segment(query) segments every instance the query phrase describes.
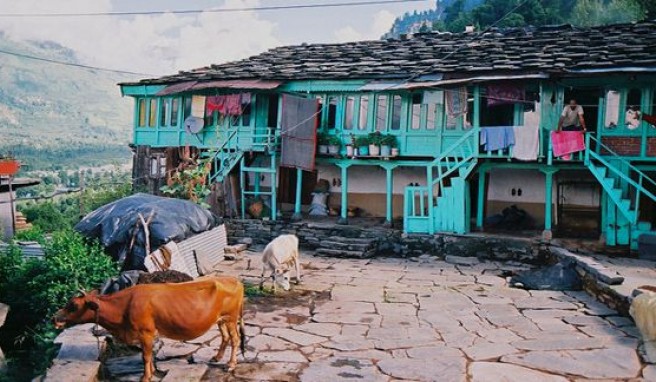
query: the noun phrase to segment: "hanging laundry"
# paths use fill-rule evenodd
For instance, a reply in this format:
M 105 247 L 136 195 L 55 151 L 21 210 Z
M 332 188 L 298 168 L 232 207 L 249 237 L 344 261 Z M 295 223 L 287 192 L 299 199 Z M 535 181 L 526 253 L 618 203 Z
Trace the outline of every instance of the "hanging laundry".
M 487 86 L 487 106 L 489 107 L 508 104 L 512 104 L 522 102 L 525 100 L 525 92 L 524 87 L 518 84 L 508 83 L 503 84 L 495 84 Z
M 468 107 L 467 96 L 468 96 L 466 87 L 462 87 L 457 89 L 451 89 L 446 91 L 447 111 L 450 116 L 457 117 L 463 115 L 467 112 Z
M 484 151 L 494 151 L 504 149 L 515 144 L 515 137 L 513 127 L 482 127 L 480 134 L 480 145 L 484 145 Z
M 224 109 L 225 97 L 223 96 L 210 96 L 206 98 L 206 114 L 207 116 L 212 115 L 214 111 L 218 111 L 220 112 Z
M 556 157 L 563 157 L 573 153 L 585 150 L 585 145 L 583 132 L 579 131 L 562 131 L 560 132 L 552 131 L 551 136 L 553 155 Z
M 515 143 L 513 147 L 512 158 L 525 161 L 532 161 L 537 160 L 539 152 L 539 134 L 540 128 L 536 125 L 531 125 L 529 126 L 517 126 L 513 127 L 514 133 Z

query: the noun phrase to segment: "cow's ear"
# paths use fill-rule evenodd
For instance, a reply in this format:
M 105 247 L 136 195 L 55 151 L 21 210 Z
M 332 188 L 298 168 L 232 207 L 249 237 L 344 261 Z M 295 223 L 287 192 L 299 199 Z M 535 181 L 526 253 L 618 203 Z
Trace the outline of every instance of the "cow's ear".
M 99 309 L 99 305 L 94 301 L 86 301 L 85 304 L 86 307 L 92 310 L 96 311 Z

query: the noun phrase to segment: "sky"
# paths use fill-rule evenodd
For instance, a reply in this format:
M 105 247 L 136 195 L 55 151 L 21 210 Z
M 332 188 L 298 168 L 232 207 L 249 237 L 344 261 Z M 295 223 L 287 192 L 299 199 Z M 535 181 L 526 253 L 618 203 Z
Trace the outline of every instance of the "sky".
M 12 18 L 1 16 L 8 13 L 68 13 L 117 12 L 157 10 L 212 9 L 340 2 L 344 0 L 109 0 L 0 0 L 0 29 L 12 40 L 44 40 L 53 41 L 74 50 L 80 63 L 153 75 L 160 75 L 245 58 L 277 46 L 304 43 L 339 42 L 376 39 L 389 30 L 395 18 L 405 13 L 433 8 L 436 0 L 423 0 L 418 2 L 339 8 L 324 8 L 266 11 L 251 11 L 235 13 L 167 14 L 156 15 L 46 18 L 42 17 Z

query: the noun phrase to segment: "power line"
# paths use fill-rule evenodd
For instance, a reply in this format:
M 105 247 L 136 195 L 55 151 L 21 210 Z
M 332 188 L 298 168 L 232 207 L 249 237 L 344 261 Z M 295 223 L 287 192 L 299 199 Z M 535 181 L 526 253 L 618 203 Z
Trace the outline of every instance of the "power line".
M 269 11 L 316 8 L 329 8 L 359 6 L 365 6 L 389 4 L 396 4 L 416 2 L 424 2 L 427 0 L 376 0 L 374 1 L 354 1 L 334 3 L 306 4 L 271 6 L 247 7 L 213 9 L 168 10 L 120 12 L 103 12 L 81 13 L 16 13 L 0 14 L 0 17 L 14 17 L 18 18 L 29 17 L 85 17 L 108 16 L 125 16 L 148 15 L 175 14 L 223 13 L 229 13 L 253 11 Z
M 146 76 L 153 76 L 153 74 L 135 72 L 120 70 L 106 68 L 74 63 L 41 57 L 15 52 L 0 49 L 0 54 L 10 55 L 22 58 L 45 62 L 67 66 L 99 71 L 133 75 Z

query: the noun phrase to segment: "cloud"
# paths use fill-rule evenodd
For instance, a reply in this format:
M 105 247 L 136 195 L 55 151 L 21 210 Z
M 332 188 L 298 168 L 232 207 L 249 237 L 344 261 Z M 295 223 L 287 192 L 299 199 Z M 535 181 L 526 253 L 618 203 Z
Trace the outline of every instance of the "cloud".
M 21 40 L 51 40 L 72 49 L 82 63 L 111 68 L 154 74 L 163 74 L 243 58 L 282 44 L 276 37 L 277 29 L 276 23 L 260 18 L 257 13 L 251 11 L 235 13 L 204 13 L 192 15 L 166 14 L 123 17 L 0 18 L 0 28 L 11 38 Z M 0 6 L 0 13 L 74 13 L 109 12 L 113 10 L 111 0 L 22 0 L 7 2 Z M 219 8 L 251 7 L 260 5 L 260 0 L 226 0 Z
M 370 24 L 370 27 L 358 30 L 351 26 L 346 26 L 339 29 L 334 32 L 334 37 L 337 42 L 359 41 L 379 39 L 384 34 L 389 31 L 396 17 L 393 13 L 387 10 L 379 10 L 373 17 L 373 23 Z

